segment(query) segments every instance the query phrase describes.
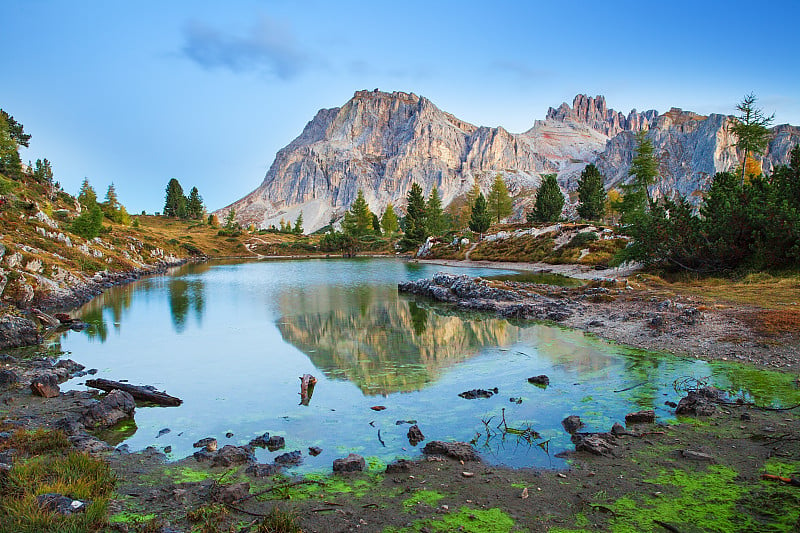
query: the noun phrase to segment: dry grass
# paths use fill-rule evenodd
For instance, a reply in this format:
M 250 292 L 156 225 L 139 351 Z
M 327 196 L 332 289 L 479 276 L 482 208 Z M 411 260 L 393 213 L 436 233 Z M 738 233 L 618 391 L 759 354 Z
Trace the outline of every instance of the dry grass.
M 731 305 L 744 305 L 783 313 L 787 316 L 800 311 L 800 273 L 777 274 L 761 273 L 753 273 L 740 279 L 683 277 L 673 280 L 668 280 L 655 276 L 638 276 L 644 285 L 652 290 L 698 298 L 709 306 L 719 303 Z

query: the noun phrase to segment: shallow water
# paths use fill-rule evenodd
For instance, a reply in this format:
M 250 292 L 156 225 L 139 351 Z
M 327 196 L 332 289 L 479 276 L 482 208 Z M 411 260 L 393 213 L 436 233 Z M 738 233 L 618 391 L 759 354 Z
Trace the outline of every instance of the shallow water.
M 563 328 L 458 312 L 420 298 L 397 295 L 397 282 L 431 276 L 438 271 L 493 276 L 504 272 L 405 263 L 394 259 L 331 260 L 277 261 L 191 265 L 168 274 L 110 290 L 80 309 L 76 314 L 91 325 L 85 332 L 67 332 L 53 343 L 88 368 L 98 368 L 97 377 L 153 385 L 185 400 L 181 408 L 138 407 L 135 427 L 121 428 L 114 443 L 126 442 L 133 449 L 171 446 L 173 459 L 190 455 L 193 442 L 210 435 L 223 444 L 244 444 L 265 432 L 286 437 L 286 449 L 273 453 L 260 449 L 256 455 L 264 462 L 285 451 L 302 450 L 305 460 L 299 471 L 328 469 L 334 459 L 352 452 L 386 461 L 399 456 L 414 457 L 429 439 L 474 441 L 486 461 L 514 466 L 560 467 L 565 464 L 553 454 L 572 447 L 559 422 L 569 414 L 580 414 L 590 431 L 606 430 L 630 411 L 653 408 L 662 421 L 672 417 L 663 401 L 679 399 L 672 385 L 677 378 L 710 376 L 710 382 L 745 390 L 752 384 L 761 403 L 789 401 L 793 391 L 762 373 L 630 350 Z M 318 381 L 308 406 L 299 404 L 300 375 L 312 373 Z M 465 400 L 457 395 L 464 390 L 496 388 L 500 392 L 488 399 Z M 416 420 L 427 441 L 411 447 L 406 435 L 410 420 Z M 528 383 L 527 377 L 548 374 L 551 384 L 544 390 Z M 319 446 L 325 451 L 317 457 L 307 456 L 308 446 Z M 61 388 L 79 388 L 86 378 L 76 378 Z

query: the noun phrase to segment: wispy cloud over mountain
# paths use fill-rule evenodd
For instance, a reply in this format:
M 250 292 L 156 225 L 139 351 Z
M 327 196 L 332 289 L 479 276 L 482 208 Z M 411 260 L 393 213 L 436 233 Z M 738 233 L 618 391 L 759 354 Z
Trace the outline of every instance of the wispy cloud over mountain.
M 296 40 L 289 27 L 268 17 L 261 17 L 249 31 L 243 35 L 227 34 L 208 25 L 196 21 L 188 24 L 184 30 L 184 44 L 181 52 L 189 59 L 206 69 L 222 68 L 237 73 L 251 72 L 269 75 L 282 80 L 288 80 L 296 77 L 309 65 L 309 57 Z

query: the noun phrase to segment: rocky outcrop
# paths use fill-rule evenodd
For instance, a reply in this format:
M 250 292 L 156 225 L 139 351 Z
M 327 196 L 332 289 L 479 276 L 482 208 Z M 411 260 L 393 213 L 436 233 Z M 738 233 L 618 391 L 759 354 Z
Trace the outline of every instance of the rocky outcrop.
M 36 325 L 33 321 L 25 318 L 11 315 L 0 316 L 0 349 L 33 345 L 42 342 L 42 338 Z
M 735 139 L 729 131 L 729 116 L 719 115 L 704 116 L 674 108 L 660 115 L 654 110 L 624 114 L 607 107 L 604 96 L 577 95 L 571 106 L 566 103 L 551 109 L 526 132 L 514 135 L 503 128 L 477 127 L 437 108 L 430 100 L 410 92 L 358 91 L 343 107 L 320 110 L 295 140 L 278 152 L 261 185 L 248 196 L 216 212 L 221 219 L 233 208 L 240 223 L 264 228 L 295 219 L 302 211 L 305 231 L 314 231 L 343 216 L 361 188 L 372 211 L 380 214 L 389 202 L 402 212 L 411 183 L 418 182 L 426 195 L 436 185 L 445 205 L 469 190 L 477 181 L 486 193 L 497 174 L 502 175 L 512 195 L 517 197 L 517 215 L 531 199 L 530 190 L 539 186 L 542 173 L 557 173 L 563 188 L 573 190 L 582 169 L 592 161 L 603 170 L 609 188 L 625 181 L 635 147 L 634 133 L 648 129 L 660 161 L 662 179 L 656 186 L 656 195 L 672 195 L 675 191 L 696 200 L 715 172 L 732 169 L 743 156 L 733 146 Z M 794 126 L 778 126 L 764 160 L 765 171 L 786 163 L 789 149 L 800 141 L 800 131 Z

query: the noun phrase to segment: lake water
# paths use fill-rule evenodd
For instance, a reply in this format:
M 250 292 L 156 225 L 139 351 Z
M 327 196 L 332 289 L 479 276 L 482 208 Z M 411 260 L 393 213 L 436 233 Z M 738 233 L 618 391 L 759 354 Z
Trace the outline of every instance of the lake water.
M 139 407 L 132 426 L 111 436 L 113 444 L 125 442 L 133 449 L 172 446 L 171 458 L 181 458 L 193 453 L 192 443 L 210 435 L 223 444 L 244 444 L 265 432 L 286 437 L 285 450 L 256 452 L 263 463 L 286 451 L 302 450 L 305 462 L 296 471 L 328 470 L 333 460 L 352 452 L 386 462 L 398 457 L 415 457 L 428 440 L 474 441 L 485 461 L 514 466 L 561 467 L 564 463 L 553 455 L 572 446 L 559 421 L 568 415 L 579 414 L 590 431 L 608 430 L 628 412 L 653 408 L 662 421 L 672 418 L 664 400 L 678 401 L 673 385 L 676 379 L 707 377 L 719 386 L 751 391 L 762 404 L 799 399 L 760 373 L 736 367 L 633 351 L 563 328 L 461 312 L 414 296 L 398 295 L 396 287 L 399 281 L 429 277 L 438 271 L 493 276 L 503 271 L 421 265 L 390 259 L 271 261 L 188 265 L 166 275 L 111 289 L 75 313 L 91 326 L 83 332 L 68 332 L 52 342 L 71 358 L 99 372 L 94 376 L 157 387 L 185 400 L 181 407 Z M 307 372 L 319 380 L 308 405 L 300 405 L 300 377 Z M 496 388 L 500 392 L 490 398 L 467 400 L 457 395 L 464 390 Z M 427 440 L 413 447 L 406 436 L 410 421 L 416 421 Z M 550 385 L 543 389 L 527 383 L 528 376 L 549 375 Z M 80 388 L 85 378 L 75 378 L 61 388 Z M 307 454 L 309 446 L 320 446 L 324 453 L 314 458 Z M 512 432 L 501 432 L 502 417 Z

